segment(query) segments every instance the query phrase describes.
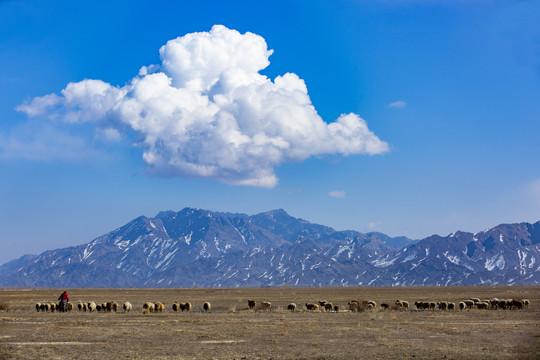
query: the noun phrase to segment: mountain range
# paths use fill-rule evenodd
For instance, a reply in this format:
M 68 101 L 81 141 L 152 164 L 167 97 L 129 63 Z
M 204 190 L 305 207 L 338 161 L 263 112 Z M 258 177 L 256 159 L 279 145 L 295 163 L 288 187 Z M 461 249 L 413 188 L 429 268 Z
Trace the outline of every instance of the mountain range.
M 475 285 L 536 285 L 540 283 L 540 266 L 535 259 L 540 259 L 540 222 L 499 225 L 491 229 L 476 233 L 458 231 L 445 237 L 436 235 L 420 240 L 412 240 L 405 237 L 392 237 L 376 232 L 341 231 L 293 217 L 281 209 L 250 216 L 243 214 L 214 212 L 200 209 L 186 208 L 178 212 L 167 211 L 150 218 L 142 216 L 86 244 L 48 251 L 38 255 L 27 255 L 0 266 L 0 286 L 9 287 L 262 287 L 287 286 L 416 286 Z

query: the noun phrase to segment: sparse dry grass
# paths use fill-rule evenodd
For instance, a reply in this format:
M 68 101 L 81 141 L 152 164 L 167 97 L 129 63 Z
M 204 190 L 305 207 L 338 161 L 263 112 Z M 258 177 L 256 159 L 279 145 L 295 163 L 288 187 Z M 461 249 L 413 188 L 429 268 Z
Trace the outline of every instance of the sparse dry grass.
M 36 313 L 34 302 L 53 301 L 62 292 L 58 289 L 0 289 L 0 297 L 10 303 L 10 311 L 0 313 L 0 359 L 50 359 L 61 358 L 94 359 L 275 359 L 440 359 L 537 359 L 540 352 L 540 287 L 469 287 L 427 288 L 286 288 L 262 289 L 68 289 L 72 301 L 129 301 L 134 305 L 132 313 L 81 313 L 76 310 L 70 313 Z M 325 299 L 346 309 L 350 299 L 372 299 L 380 303 L 393 303 L 397 298 L 407 300 L 458 301 L 470 297 L 491 298 L 523 297 L 532 300 L 529 309 L 522 311 L 431 311 L 399 310 L 327 313 L 304 311 L 289 312 L 284 310 L 289 302 L 303 304 Z M 142 304 L 147 301 L 165 302 L 166 308 L 163 313 L 142 314 Z M 247 298 L 272 302 L 272 311 L 249 311 Z M 193 303 L 193 309 L 190 313 L 174 312 L 171 307 L 174 301 Z M 201 307 L 206 300 L 212 303 L 212 311 L 206 314 Z

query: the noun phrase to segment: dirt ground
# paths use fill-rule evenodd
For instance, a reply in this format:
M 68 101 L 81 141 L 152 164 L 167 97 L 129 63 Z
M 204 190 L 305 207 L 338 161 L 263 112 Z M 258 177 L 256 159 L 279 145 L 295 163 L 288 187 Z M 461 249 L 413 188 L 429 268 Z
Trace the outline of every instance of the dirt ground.
M 0 359 L 540 359 L 540 287 L 413 287 L 409 288 L 292 288 L 232 289 L 67 289 L 72 303 L 83 302 L 129 301 L 135 306 L 131 313 L 86 313 L 75 310 L 69 313 L 44 313 L 35 311 L 35 302 L 55 302 L 63 289 L 0 289 L 0 304 L 8 305 L 10 310 L 0 312 Z M 532 302 L 527 310 L 416 311 L 414 301 L 422 300 L 458 302 L 472 297 L 485 298 L 527 298 Z M 337 313 L 309 312 L 303 306 L 306 302 L 329 301 L 346 309 L 350 299 L 374 300 L 378 303 L 392 303 L 397 299 L 408 300 L 413 307 L 409 310 L 378 310 L 355 313 L 343 311 Z M 147 301 L 165 302 L 167 307 L 163 313 L 143 314 L 142 305 Z M 247 299 L 272 302 L 271 311 L 248 310 Z M 173 301 L 193 303 L 190 313 L 172 311 Z M 300 310 L 292 313 L 285 309 L 290 302 L 298 304 Z M 205 313 L 201 307 L 206 300 L 212 304 L 212 312 Z

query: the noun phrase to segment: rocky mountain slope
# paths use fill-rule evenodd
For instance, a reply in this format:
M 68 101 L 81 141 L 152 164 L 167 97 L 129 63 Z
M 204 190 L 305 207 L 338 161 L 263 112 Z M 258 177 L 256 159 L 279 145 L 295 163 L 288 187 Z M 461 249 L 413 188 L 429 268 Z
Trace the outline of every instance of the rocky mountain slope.
M 355 231 L 340 231 L 292 217 L 281 209 L 250 216 L 243 214 L 219 213 L 198 209 L 186 208 L 179 212 L 162 212 L 153 218 L 141 217 L 86 244 L 67 248 L 47 251 L 39 255 L 28 255 L 0 266 L 0 286 L 83 287 L 180 287 L 293 286 L 390 286 L 423 285 L 524 284 L 540 284 L 540 267 L 536 259 L 540 259 L 540 222 L 504 225 L 476 234 L 457 232 L 446 237 L 432 236 L 419 242 L 402 237 L 392 238 L 380 233 L 365 234 Z

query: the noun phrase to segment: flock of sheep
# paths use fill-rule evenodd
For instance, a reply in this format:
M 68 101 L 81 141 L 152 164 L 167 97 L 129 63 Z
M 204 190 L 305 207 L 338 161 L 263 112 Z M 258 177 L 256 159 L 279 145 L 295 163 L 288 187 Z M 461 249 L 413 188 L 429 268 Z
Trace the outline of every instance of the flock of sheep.
M 475 308 L 481 310 L 501 310 L 524 309 L 528 308 L 530 301 L 526 299 L 501 299 L 495 298 L 489 299 L 471 298 L 457 303 L 446 301 L 415 301 L 414 304 L 417 310 L 459 310 L 469 310 Z M 377 301 L 369 300 L 360 301 L 355 299 L 348 302 L 348 309 L 342 309 L 339 305 L 335 305 L 327 301 L 319 301 L 315 303 L 305 303 L 305 310 L 309 311 L 334 312 L 346 311 L 357 312 L 377 309 Z M 92 302 L 78 302 L 77 307 L 78 311 L 91 312 L 117 312 L 120 308 L 118 303 L 112 301 L 101 303 Z M 384 303 L 380 304 L 380 310 L 408 310 L 412 308 L 407 300 L 397 300 L 392 303 Z M 165 303 L 159 302 L 147 302 L 143 304 L 143 314 L 163 312 L 165 309 Z M 272 304 L 267 301 L 258 302 L 251 299 L 248 302 L 248 308 L 252 310 L 265 311 L 272 309 Z M 59 305 L 54 303 L 37 303 L 35 306 L 37 312 L 52 312 L 59 310 Z M 188 312 L 193 308 L 190 302 L 182 303 L 176 302 L 172 304 L 172 311 Z M 124 312 L 129 312 L 133 309 L 133 305 L 129 302 L 125 302 L 122 307 Z M 294 312 L 300 310 L 298 306 L 294 303 L 287 304 L 287 310 Z M 203 304 L 203 310 L 207 312 L 211 311 L 211 305 L 208 301 Z M 67 311 L 72 311 L 74 308 L 74 304 L 70 302 Z

